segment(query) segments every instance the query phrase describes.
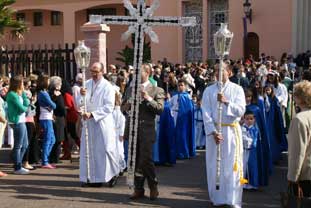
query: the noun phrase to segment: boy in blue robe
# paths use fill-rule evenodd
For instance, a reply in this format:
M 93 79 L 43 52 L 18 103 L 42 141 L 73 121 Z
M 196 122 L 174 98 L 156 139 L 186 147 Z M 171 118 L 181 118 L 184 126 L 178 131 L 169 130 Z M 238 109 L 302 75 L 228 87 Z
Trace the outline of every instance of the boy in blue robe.
M 154 160 L 155 164 L 160 165 L 166 165 L 170 166 L 171 165 L 176 164 L 176 153 L 175 140 L 174 133 L 175 135 L 174 126 L 174 122 L 173 118 L 171 114 L 170 107 L 168 101 L 165 101 L 164 106 L 164 110 L 162 114 L 161 114 L 157 123 L 158 124 L 157 133 L 157 139 L 155 144 L 154 145 Z
M 187 159 L 191 157 L 195 156 L 196 152 L 195 136 L 194 113 L 194 106 L 190 94 L 186 90 L 186 82 L 183 80 L 178 80 L 178 93 L 172 97 L 169 101 L 172 115 L 174 119 L 175 129 L 176 153 L 178 159 Z
M 257 189 L 259 185 L 258 169 L 257 150 L 257 143 L 260 137 L 258 128 L 257 127 L 255 121 L 255 117 L 254 113 L 250 111 L 246 111 L 244 115 L 244 123 L 242 127 L 243 148 L 244 148 L 243 162 L 245 178 L 249 179 L 248 180 L 248 184 L 244 185 L 244 189 Z

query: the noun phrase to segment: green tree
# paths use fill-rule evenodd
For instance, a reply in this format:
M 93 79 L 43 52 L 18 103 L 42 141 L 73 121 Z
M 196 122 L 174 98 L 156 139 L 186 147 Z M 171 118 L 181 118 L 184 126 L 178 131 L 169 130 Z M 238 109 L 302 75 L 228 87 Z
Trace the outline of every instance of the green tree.
M 121 50 L 123 51 L 118 52 L 118 55 L 120 55 L 120 57 L 117 57 L 116 60 L 121 62 L 125 64 L 126 66 L 131 65 L 133 65 L 134 59 L 134 48 L 132 48 L 127 45 L 126 45 L 124 49 Z M 144 46 L 143 61 L 144 63 L 151 62 L 151 49 L 150 42 L 144 42 Z M 133 46 L 135 41 L 135 37 L 133 34 L 131 40 Z
M 13 37 L 21 38 L 23 37 L 22 34 L 28 30 L 27 26 L 26 26 L 25 22 L 16 20 L 15 17 L 15 11 L 9 6 L 15 3 L 15 0 L 0 0 L 0 36 L 3 36 L 5 31 L 5 30 L 9 30 L 12 34 Z

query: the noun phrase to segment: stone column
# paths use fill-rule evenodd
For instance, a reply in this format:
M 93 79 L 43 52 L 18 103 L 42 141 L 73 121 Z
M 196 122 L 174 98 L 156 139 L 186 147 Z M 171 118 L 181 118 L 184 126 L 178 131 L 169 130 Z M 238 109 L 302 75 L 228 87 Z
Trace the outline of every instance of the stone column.
M 301 1 L 297 1 L 298 5 L 297 12 L 298 16 L 297 14 L 297 23 L 295 24 L 299 25 L 297 27 L 297 53 L 301 53 L 303 50 L 302 41 L 303 43 L 303 10 L 304 12 L 303 5 L 303 0 L 299 0 Z
M 107 71 L 107 52 L 106 54 L 107 47 L 107 43 L 106 39 L 107 37 L 106 33 L 110 31 L 110 27 L 109 27 L 105 24 L 97 24 L 85 23 L 81 28 L 81 30 L 84 34 L 85 41 L 85 45 L 91 48 L 91 57 L 90 66 L 95 62 L 101 62 L 104 66 L 104 73 L 108 72 Z M 85 77 L 90 77 L 90 73 L 88 69 Z
M 296 56 L 298 52 L 297 48 L 298 48 L 297 42 L 298 36 L 298 5 L 298 1 L 293 1 L 292 4 L 293 9 L 292 10 L 293 15 L 292 16 L 292 49 L 291 53 L 295 56 Z
M 202 18 L 203 18 L 202 23 L 203 43 L 202 52 L 203 52 L 202 56 L 203 60 L 201 61 L 205 62 L 208 58 L 208 46 L 209 48 L 208 37 L 209 37 L 208 34 L 209 30 L 208 21 L 209 21 L 208 14 L 208 1 L 204 0 L 203 0 L 203 4 L 202 2 L 203 7 L 203 11 Z
M 310 0 L 304 0 L 303 8 L 304 6 L 303 15 L 303 37 L 302 41 L 303 51 L 304 52 L 308 50 L 309 50 L 308 45 L 308 39 L 311 37 L 308 37 L 308 32 L 309 18 L 308 20 L 309 7 L 308 5 Z

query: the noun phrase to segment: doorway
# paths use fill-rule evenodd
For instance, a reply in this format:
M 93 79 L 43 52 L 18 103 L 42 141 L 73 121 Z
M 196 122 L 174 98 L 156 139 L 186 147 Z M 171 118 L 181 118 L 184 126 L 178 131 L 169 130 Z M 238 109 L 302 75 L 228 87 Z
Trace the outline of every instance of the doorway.
M 256 33 L 252 32 L 250 32 L 249 34 L 248 32 L 245 42 L 245 50 L 244 48 L 245 54 L 244 53 L 246 59 L 247 57 L 248 59 L 249 55 L 252 55 L 255 60 L 258 60 L 259 58 L 259 37 Z

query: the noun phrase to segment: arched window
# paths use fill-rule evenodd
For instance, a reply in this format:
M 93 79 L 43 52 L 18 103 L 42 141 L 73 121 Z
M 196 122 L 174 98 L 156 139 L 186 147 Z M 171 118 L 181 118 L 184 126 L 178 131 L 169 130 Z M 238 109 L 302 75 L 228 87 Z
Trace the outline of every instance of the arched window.
M 229 21 L 229 5 L 228 0 L 210 0 L 209 3 L 209 36 L 208 55 L 209 59 L 216 59 L 215 51 L 214 46 L 213 35 L 217 32 L 220 27 L 220 23 L 228 23 Z

